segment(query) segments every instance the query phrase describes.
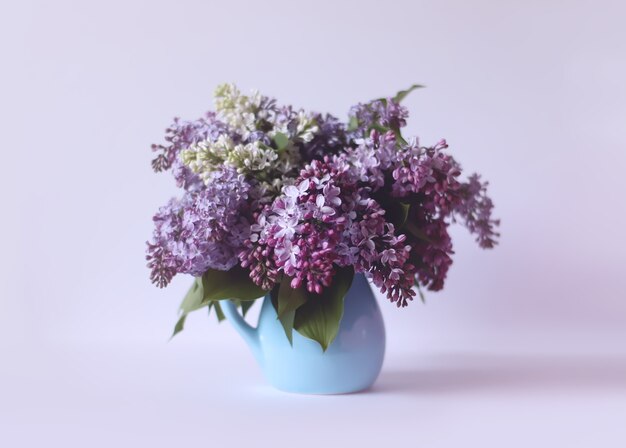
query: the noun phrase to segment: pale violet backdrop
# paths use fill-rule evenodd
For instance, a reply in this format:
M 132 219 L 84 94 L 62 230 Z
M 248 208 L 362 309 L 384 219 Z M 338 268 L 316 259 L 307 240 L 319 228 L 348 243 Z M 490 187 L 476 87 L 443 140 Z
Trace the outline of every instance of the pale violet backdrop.
M 0 5 L 0 127 L 2 131 L 2 254 L 0 261 L 0 444 L 4 446 L 156 446 L 255 443 L 266 428 L 268 446 L 331 444 L 356 440 L 363 446 L 390 440 L 428 446 L 457 446 L 480 441 L 483 446 L 622 446 L 626 441 L 626 194 L 626 7 L 619 1 L 434 2 L 414 1 L 163 1 L 51 2 L 27 0 Z M 284 102 L 345 117 L 350 104 L 393 93 L 417 81 L 427 86 L 405 100 L 411 114 L 407 133 L 418 135 L 426 145 L 444 137 L 467 171 L 479 171 L 489 180 L 503 237 L 495 251 L 480 251 L 463 229 L 454 229 L 456 257 L 445 290 L 400 311 L 380 298 L 388 333 L 387 361 L 377 387 L 368 394 L 345 397 L 294 397 L 267 389 L 247 349 L 227 323 L 219 326 L 203 314 L 189 318 L 185 332 L 167 343 L 188 278 L 178 278 L 164 291 L 150 285 L 143 255 L 155 209 L 177 192 L 169 175 L 151 173 L 150 143 L 162 141 L 163 131 L 174 115 L 194 119 L 211 107 L 214 86 L 233 81 L 244 90 L 257 89 Z

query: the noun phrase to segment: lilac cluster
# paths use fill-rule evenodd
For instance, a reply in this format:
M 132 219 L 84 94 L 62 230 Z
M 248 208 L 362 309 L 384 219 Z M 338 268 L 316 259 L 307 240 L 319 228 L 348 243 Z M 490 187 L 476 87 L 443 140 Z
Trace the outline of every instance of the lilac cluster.
M 476 174 L 463 181 L 461 165 L 449 154 L 444 140 L 431 147 L 421 146 L 416 139 L 405 141 L 400 133 L 408 117 L 408 110 L 393 99 L 380 99 L 352 107 L 347 124 L 328 114 L 311 113 L 278 104 L 274 99 L 257 94 L 243 95 L 234 85 L 221 85 L 216 92 L 217 111 L 208 113 L 201 119 L 189 122 L 176 119 L 166 131 L 166 145 L 153 145 L 153 150 L 159 153 L 152 163 L 155 171 L 170 170 L 184 193 L 181 199 L 174 199 L 156 213 L 153 239 L 147 245 L 152 281 L 163 288 L 178 272 L 199 276 L 209 269 L 227 270 L 238 264 L 250 271 L 250 278 L 266 291 L 283 281 L 320 295 L 332 282 L 338 267 L 351 267 L 369 277 L 390 300 L 404 307 L 415 295 L 415 284 L 437 291 L 443 287 L 453 254 L 448 225 L 457 221 L 465 225 L 482 248 L 491 248 L 497 243 L 499 221 L 492 218 L 493 204 L 487 193 L 487 184 Z
M 361 177 L 369 178 L 374 188 L 378 186 L 383 178 L 388 181 L 391 197 L 397 198 L 411 205 L 411 212 L 405 228 L 409 243 L 413 249 L 411 259 L 417 270 L 417 282 L 431 290 L 442 290 L 449 267 L 452 263 L 452 243 L 448 231 L 449 222 L 459 218 L 476 238 L 481 247 L 489 248 L 495 245 L 498 234 L 495 230 L 500 221 L 491 218 L 493 203 L 486 194 L 486 184 L 481 183 L 478 175 L 472 175 L 466 183 L 459 180 L 462 170 L 457 161 L 444 151 L 448 146 L 444 139 L 431 147 L 421 147 L 416 140 L 398 147 L 395 134 L 392 130 L 382 135 L 373 130 L 370 136 L 355 151 L 369 156 L 368 168 Z M 387 173 L 391 173 L 392 180 L 385 179 Z
M 488 183 L 481 182 L 478 174 L 471 175 L 466 182 L 460 182 L 461 167 L 453 157 L 443 152 L 448 146 L 444 139 L 432 147 L 420 147 L 416 142 L 401 149 L 398 153 L 396 165 L 393 171 L 394 182 L 392 186 L 392 194 L 397 197 L 405 197 L 410 196 L 413 200 L 417 199 L 424 210 L 431 211 L 433 217 L 439 219 L 460 218 L 470 232 L 474 234 L 479 245 L 484 248 L 491 248 L 496 244 L 496 240 L 499 235 L 495 229 L 499 224 L 499 220 L 492 218 L 493 203 L 486 193 Z
M 194 121 L 182 121 L 176 117 L 173 122 L 165 131 L 165 138 L 166 144 L 153 144 L 151 149 L 159 154 L 152 160 L 152 166 L 155 172 L 165 171 L 170 168 L 178 186 L 187 190 L 197 190 L 202 188 L 202 181 L 191 169 L 183 164 L 179 156 L 181 151 L 200 141 L 209 140 L 215 141 L 221 135 L 227 131 L 225 125 L 217 119 L 215 112 L 207 112 L 204 117 Z
M 408 261 L 411 247 L 405 244 L 406 235 L 397 235 L 393 224 L 385 221 L 385 210 L 370 195 L 367 187 L 358 187 L 354 180 L 354 174 L 342 155 L 332 160 L 328 157 L 313 161 L 304 167 L 294 185 L 284 187 L 281 195 L 257 217 L 257 222 L 252 227 L 252 234 L 240 256 L 243 266 L 250 268 L 252 279 L 264 287 L 270 287 L 277 281 L 279 272 L 284 272 L 294 289 L 304 285 L 308 290 L 320 294 L 332 281 L 336 266 L 353 266 L 356 272 L 367 273 L 382 292 L 386 292 L 390 300 L 403 305 L 415 295 L 413 289 L 415 267 Z
M 436 291 L 443 288 L 449 267 L 452 263 L 452 242 L 448 230 L 449 225 L 444 218 L 438 217 L 432 203 L 425 202 L 423 208 L 417 208 L 409 217 L 412 231 L 409 232 L 412 249 L 411 260 L 416 267 L 416 281 L 421 285 L 432 291 Z
M 207 269 L 229 270 L 237 263 L 237 256 L 249 235 L 250 223 L 246 216 L 249 208 L 250 186 L 243 177 L 230 169 L 222 169 L 215 172 L 204 188 L 198 191 L 187 191 L 181 199 L 173 199 L 154 216 L 155 227 L 152 240 L 148 244 L 147 258 L 152 281 L 160 287 L 166 286 L 176 273 L 185 273 L 200 277 Z
M 432 147 L 420 147 L 417 140 L 398 151 L 397 160 L 392 173 L 394 180 L 392 187 L 392 194 L 397 197 L 405 197 L 413 193 L 419 193 L 431 197 L 438 207 L 444 209 L 442 213 L 447 213 L 452 199 L 448 193 L 457 189 L 459 184 L 457 178 L 461 172 L 460 167 L 451 156 L 442 151 L 448 147 L 446 141 L 442 140 Z
M 351 128 L 351 136 L 355 138 L 364 137 L 373 129 L 389 129 L 395 131 L 399 131 L 402 127 L 406 126 L 406 120 L 409 114 L 407 109 L 399 103 L 391 99 L 379 99 L 365 104 L 361 103 L 352 107 L 349 113 Z
M 458 199 L 455 205 L 455 213 L 463 222 L 465 226 L 470 232 L 476 236 L 476 240 L 481 248 L 492 248 L 496 245 L 499 234 L 495 229 L 500 224 L 500 220 L 492 218 L 492 213 L 494 206 L 492 201 L 487 195 L 488 182 L 481 182 L 479 174 L 474 173 L 468 179 L 466 183 L 461 184 L 458 194 Z
M 343 169 L 351 173 L 353 181 L 366 186 L 375 191 L 383 187 L 388 180 L 390 170 L 395 166 L 398 153 L 396 137 L 394 133 L 390 131 L 382 134 L 375 130 L 372 130 L 369 137 L 353 140 L 357 146 L 345 148 L 344 152 L 340 158 L 336 158 L 337 163 L 342 163 L 347 167 Z
M 308 161 L 315 159 L 320 159 L 329 154 L 337 154 L 344 150 L 347 146 L 346 131 L 346 126 L 335 117 L 329 114 L 315 114 L 314 117 L 318 127 L 318 131 L 310 142 L 305 145 L 300 145 L 301 154 L 303 160 Z

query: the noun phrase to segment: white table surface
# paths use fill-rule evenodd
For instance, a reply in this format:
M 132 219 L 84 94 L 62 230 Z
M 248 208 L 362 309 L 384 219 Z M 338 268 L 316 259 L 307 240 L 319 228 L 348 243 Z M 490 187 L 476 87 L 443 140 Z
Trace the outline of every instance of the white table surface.
M 383 371 L 375 386 L 367 392 L 340 396 L 304 396 L 278 392 L 268 386 L 243 343 L 237 345 L 233 330 L 214 332 L 215 340 L 203 342 L 192 336 L 165 345 L 164 341 L 127 344 L 44 345 L 10 355 L 2 367 L 2 398 L 0 402 L 0 447 L 259 446 L 417 446 L 440 447 L 478 446 L 497 447 L 623 447 L 626 443 L 626 355 L 610 347 L 585 353 L 568 350 L 556 354 L 553 347 L 507 343 L 513 350 L 497 349 L 498 341 L 480 351 L 454 350 L 448 346 L 423 348 L 418 344 L 414 353 L 389 348 Z M 226 351 L 221 343 L 232 344 Z

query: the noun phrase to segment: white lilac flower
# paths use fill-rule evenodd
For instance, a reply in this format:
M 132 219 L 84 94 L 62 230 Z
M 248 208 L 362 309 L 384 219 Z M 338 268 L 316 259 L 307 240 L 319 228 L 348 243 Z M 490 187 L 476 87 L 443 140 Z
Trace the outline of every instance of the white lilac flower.
M 217 87 L 215 94 L 216 108 L 218 113 L 226 124 L 245 138 L 252 132 L 256 130 L 256 115 L 261 105 L 262 98 L 256 91 L 250 96 L 243 95 L 234 84 L 224 84 Z
M 185 121 L 175 118 L 173 124 L 166 129 L 166 145 L 158 144 L 152 145 L 152 150 L 159 153 L 152 163 L 153 169 L 157 172 L 171 170 L 178 186 L 191 191 L 200 189 L 202 185 L 200 177 L 195 174 L 182 162 L 181 151 L 198 142 L 205 141 L 215 141 L 226 133 L 226 125 L 218 120 L 215 113 L 209 111 L 205 116 L 195 121 Z
M 300 138 L 303 142 L 307 143 L 311 141 L 315 136 L 319 129 L 313 117 L 307 114 L 303 111 L 299 111 L 297 118 L 296 137 Z

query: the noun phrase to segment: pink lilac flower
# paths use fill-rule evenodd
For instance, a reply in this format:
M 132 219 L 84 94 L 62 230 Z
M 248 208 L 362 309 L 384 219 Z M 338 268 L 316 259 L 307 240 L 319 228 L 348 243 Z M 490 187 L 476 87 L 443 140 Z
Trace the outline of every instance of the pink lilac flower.
M 248 243 L 252 248 L 241 251 L 240 258 L 253 272 L 251 277 L 257 284 L 269 286 L 272 280 L 260 265 L 271 265 L 270 275 L 274 277 L 277 271 L 283 272 L 290 279 L 292 287 L 297 288 L 303 285 L 311 292 L 320 293 L 330 284 L 335 273 L 335 266 L 354 266 L 356 272 L 364 272 L 393 301 L 404 306 L 415 294 L 412 288 L 414 280 L 414 267 L 408 261 L 411 248 L 405 244 L 406 236 L 396 235 L 393 225 L 384 221 L 385 212 L 376 201 L 368 197 L 368 189 L 356 187 L 344 165 L 327 157 L 322 161 L 314 160 L 302 170 L 295 185 L 283 187 L 283 194 L 264 210 L 252 227 L 252 235 Z M 259 253 L 269 257 L 258 257 Z

